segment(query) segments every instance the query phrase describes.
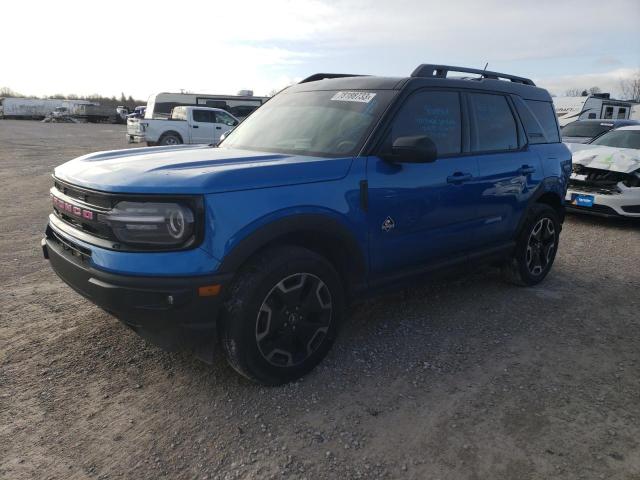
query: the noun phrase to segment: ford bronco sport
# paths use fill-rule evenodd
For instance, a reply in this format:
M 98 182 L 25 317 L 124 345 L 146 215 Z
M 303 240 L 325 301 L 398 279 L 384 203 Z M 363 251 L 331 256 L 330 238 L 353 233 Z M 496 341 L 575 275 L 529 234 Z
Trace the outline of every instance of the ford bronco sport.
M 220 344 L 231 365 L 246 377 L 265 384 L 278 384 L 296 379 L 312 369 L 330 350 L 350 299 L 422 277 L 443 268 L 476 262 L 500 265 L 507 279 L 521 285 L 535 285 L 546 277 L 555 259 L 564 212 L 564 200 L 571 168 L 571 153 L 561 142 L 550 95 L 528 79 L 500 73 L 439 65 L 420 65 L 407 79 L 337 74 L 316 74 L 278 94 L 238 126 L 219 146 L 170 146 L 103 152 L 80 157 L 55 168 L 51 192 L 52 210 L 42 247 L 55 272 L 74 289 L 142 335 L 167 349 L 188 346 L 209 361 L 215 344 Z M 464 73 L 464 77 L 451 77 L 450 72 Z

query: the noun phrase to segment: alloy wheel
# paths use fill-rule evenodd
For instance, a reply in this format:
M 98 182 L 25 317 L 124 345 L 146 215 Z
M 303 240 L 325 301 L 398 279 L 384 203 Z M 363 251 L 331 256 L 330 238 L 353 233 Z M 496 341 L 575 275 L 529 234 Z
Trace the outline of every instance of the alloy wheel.
M 259 310 L 256 321 L 255 338 L 261 355 L 272 365 L 282 367 L 291 367 L 301 364 L 319 348 L 327 334 L 332 318 L 333 311 L 331 294 L 326 284 L 318 277 L 309 273 L 296 273 L 285 278 L 276 284 L 265 297 Z
M 526 264 L 530 273 L 535 276 L 541 275 L 552 261 L 556 246 L 556 242 L 555 227 L 553 221 L 547 217 L 542 217 L 534 226 L 529 236 L 526 252 Z

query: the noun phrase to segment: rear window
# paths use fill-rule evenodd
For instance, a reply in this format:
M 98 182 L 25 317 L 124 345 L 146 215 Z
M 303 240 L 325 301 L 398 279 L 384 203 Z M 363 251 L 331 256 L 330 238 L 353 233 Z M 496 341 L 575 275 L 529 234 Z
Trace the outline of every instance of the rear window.
M 186 108 L 184 107 L 176 107 L 172 110 L 171 114 L 171 118 L 175 120 L 186 120 Z
M 574 122 L 565 126 L 562 131 L 563 137 L 572 137 L 593 138 L 612 129 L 613 124 L 609 123 L 593 122 L 586 123 Z
M 516 121 L 505 97 L 501 95 L 477 93 L 473 93 L 469 95 L 471 106 L 471 121 L 474 126 L 475 135 L 472 135 L 472 151 L 479 152 L 513 150 L 518 148 L 518 138 Z

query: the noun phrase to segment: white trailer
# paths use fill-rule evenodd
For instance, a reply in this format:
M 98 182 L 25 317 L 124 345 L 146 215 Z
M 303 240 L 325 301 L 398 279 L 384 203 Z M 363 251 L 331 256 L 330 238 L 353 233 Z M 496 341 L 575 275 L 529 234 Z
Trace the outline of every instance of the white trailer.
M 64 106 L 64 100 L 50 99 L 38 99 L 16 98 L 6 98 L 2 99 L 2 107 L 1 116 L 4 118 L 23 118 L 42 119 L 56 108 Z
M 629 119 L 638 120 L 640 121 L 640 103 L 634 103 L 631 108 L 631 112 L 629 118 Z
M 91 103 L 83 100 L 45 99 L 13 98 L 10 97 L 1 99 L 0 104 L 0 118 L 33 119 L 42 119 L 58 108 L 66 108 L 69 114 L 73 116 L 79 107 Z
M 594 119 L 603 119 L 607 120 L 622 119 L 628 119 L 631 111 L 632 102 L 611 99 L 608 93 L 603 94 L 595 94 L 576 97 L 554 97 L 553 102 L 559 124 L 562 127 L 569 123 L 579 120 Z

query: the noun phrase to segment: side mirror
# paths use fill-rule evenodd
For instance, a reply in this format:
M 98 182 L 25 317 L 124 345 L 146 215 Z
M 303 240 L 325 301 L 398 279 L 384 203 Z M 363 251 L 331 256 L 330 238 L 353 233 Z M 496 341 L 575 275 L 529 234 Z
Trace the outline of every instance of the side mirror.
M 391 162 L 402 163 L 429 163 L 434 162 L 437 158 L 437 148 L 434 142 L 428 136 L 419 135 L 417 136 L 412 136 L 398 137 L 393 143 L 390 154 L 384 156 L 385 159 Z

